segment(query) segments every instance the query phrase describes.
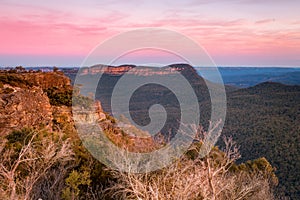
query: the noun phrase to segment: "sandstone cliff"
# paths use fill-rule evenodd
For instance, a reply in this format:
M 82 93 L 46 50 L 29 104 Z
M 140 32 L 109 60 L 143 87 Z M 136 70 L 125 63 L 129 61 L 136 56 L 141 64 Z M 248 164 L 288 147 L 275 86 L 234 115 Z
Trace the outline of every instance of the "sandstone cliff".
M 34 86 L 30 88 L 25 88 L 13 87 L 9 85 L 4 85 L 4 87 L 0 89 L 0 135 L 5 135 L 12 131 L 16 129 L 20 129 L 27 126 L 45 126 L 48 128 L 50 128 L 52 124 L 52 117 L 51 106 L 48 98 L 41 88 Z M 9 94 L 2 91 L 6 91 L 10 90 Z
M 0 136 L 9 134 L 13 130 L 17 130 L 26 127 L 43 127 L 49 130 L 53 129 L 53 113 L 55 118 L 58 114 L 56 113 L 67 112 L 70 119 L 70 108 L 61 109 L 51 105 L 45 89 L 54 88 L 61 89 L 59 88 L 71 89 L 70 80 L 61 73 L 55 73 L 31 72 L 33 73 L 25 72 L 16 72 L 0 71 Z

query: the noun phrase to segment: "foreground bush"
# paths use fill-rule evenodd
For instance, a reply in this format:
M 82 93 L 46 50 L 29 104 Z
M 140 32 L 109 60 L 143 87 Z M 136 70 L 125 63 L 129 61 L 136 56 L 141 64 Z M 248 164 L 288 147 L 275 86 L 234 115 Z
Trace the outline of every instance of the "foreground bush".
M 179 160 L 168 167 L 159 171 L 142 174 L 127 173 L 114 171 L 113 175 L 117 181 L 113 183 L 110 188 L 106 189 L 105 196 L 115 199 L 141 199 L 145 200 L 180 199 L 218 199 L 222 200 L 235 199 L 262 199 L 269 200 L 274 199 L 272 191 L 273 186 L 277 183 L 273 173 L 273 168 L 268 168 L 271 164 L 260 162 L 263 165 L 260 170 L 252 170 L 251 165 L 242 169 L 233 162 L 240 156 L 231 139 L 225 141 L 227 146 L 223 153 L 215 147 L 208 156 L 201 159 L 197 157 L 192 159 L 189 153 L 195 154 L 195 152 L 189 152 Z
M 64 185 L 64 180 L 69 164 L 73 159 L 73 154 L 70 142 L 68 139 L 63 140 L 62 134 L 58 132 L 50 134 L 46 132 L 24 129 L 20 131 L 14 131 L 3 140 L 1 141 L 0 150 L 0 199 L 23 200 L 36 199 L 42 197 L 47 197 L 47 199 L 54 199 L 60 198 L 58 191 L 63 189 Z

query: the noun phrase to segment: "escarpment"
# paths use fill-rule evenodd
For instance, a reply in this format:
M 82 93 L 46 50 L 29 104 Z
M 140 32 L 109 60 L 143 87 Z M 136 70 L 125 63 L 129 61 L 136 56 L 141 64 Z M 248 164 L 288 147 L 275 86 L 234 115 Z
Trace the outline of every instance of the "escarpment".
M 4 87 L 0 89 L 0 135 L 7 135 L 10 131 L 20 129 L 24 127 L 31 126 L 45 126 L 50 129 L 53 117 L 52 116 L 51 106 L 48 98 L 41 88 L 35 86 L 28 88 L 23 88 L 15 87 L 8 85 L 4 85 Z
M 0 72 L 0 134 L 1 136 L 9 134 L 11 131 L 20 129 L 26 127 L 45 128 L 49 130 L 52 130 L 55 120 L 54 116 L 61 115 L 57 113 L 67 112 L 66 116 L 70 116 L 70 109 L 66 109 L 56 108 L 56 106 L 51 105 L 50 100 L 45 91 L 50 88 L 54 88 L 57 90 L 71 90 L 70 80 L 61 73 L 47 72 L 18 72 L 4 71 L 4 70 Z

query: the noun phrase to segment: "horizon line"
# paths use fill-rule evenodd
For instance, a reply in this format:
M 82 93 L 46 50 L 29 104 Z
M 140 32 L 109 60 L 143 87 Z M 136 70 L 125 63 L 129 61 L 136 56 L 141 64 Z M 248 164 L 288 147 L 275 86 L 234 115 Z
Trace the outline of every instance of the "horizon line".
M 213 66 L 192 66 L 195 68 L 206 68 L 210 67 L 227 68 L 300 68 L 300 66 L 294 66 L 276 65 L 217 65 Z M 90 66 L 86 66 L 68 65 L 60 65 L 62 66 L 56 65 L 38 65 L 34 66 L 30 65 L 22 66 L 24 65 L 13 65 L 15 66 L 8 65 L 4 66 L 0 65 L 0 69 L 7 68 L 14 68 L 20 66 L 24 67 L 25 68 L 51 68 L 55 67 L 62 68 L 73 68 L 88 67 L 92 67 Z M 141 66 L 145 66 L 147 65 L 141 65 L 125 63 L 126 64 L 117 65 L 113 65 L 111 66 L 117 67 L 123 65 L 130 65 Z M 174 64 L 188 64 L 186 63 L 171 63 Z M 159 67 L 161 66 L 146 66 L 148 67 Z M 170 64 L 166 64 L 168 65 L 163 65 L 165 66 L 172 65 Z

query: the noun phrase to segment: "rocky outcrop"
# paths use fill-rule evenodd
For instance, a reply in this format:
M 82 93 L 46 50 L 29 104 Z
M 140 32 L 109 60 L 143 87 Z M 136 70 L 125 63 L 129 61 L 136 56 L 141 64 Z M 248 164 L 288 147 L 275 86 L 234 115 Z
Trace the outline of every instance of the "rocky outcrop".
M 71 89 L 71 82 L 69 78 L 65 76 L 62 72 L 26 72 L 28 71 L 20 72 L 13 72 L 2 70 L 0 70 L 0 83 L 23 88 L 29 88 L 33 86 L 36 86 L 45 89 L 56 87 L 57 88 L 62 88 Z
M 60 88 L 64 88 L 66 87 L 70 89 L 71 87 L 71 83 L 70 79 L 63 75 L 65 74 L 58 72 L 48 72 L 46 73 L 23 73 L 24 79 L 33 85 L 37 86 L 43 89 L 46 89 L 55 87 Z
M 71 109 L 66 107 L 57 108 L 51 105 L 45 89 L 54 88 L 57 90 L 72 90 L 70 79 L 65 76 L 60 72 L 19 72 L 1 71 L 0 72 L 0 136 L 9 134 L 11 131 L 21 129 L 25 127 L 33 127 L 37 128 L 42 127 L 51 130 L 53 127 L 53 122 L 55 122 L 59 119 L 54 119 L 58 116 L 67 116 L 63 118 L 68 118 L 68 121 L 71 121 Z
M 49 100 L 47 96 L 40 87 L 34 86 L 30 88 L 23 88 L 13 87 L 8 85 L 4 85 L 0 90 L 0 135 L 5 135 L 14 130 L 20 129 L 24 127 L 29 127 L 33 126 L 36 127 L 40 126 L 44 126 L 50 130 L 52 126 L 52 115 L 51 106 Z
M 98 101 L 96 101 L 92 108 L 86 109 L 84 109 L 80 106 L 73 106 L 74 120 L 78 123 L 91 124 L 100 122 L 104 120 L 106 120 L 107 117 L 103 110 L 100 102 Z
M 125 65 L 115 66 L 99 65 L 95 65 L 90 67 L 82 68 L 80 69 L 79 74 L 82 75 L 91 75 L 100 73 L 101 74 L 106 74 L 112 76 L 118 76 L 122 75 L 126 73 L 127 74 L 143 76 L 162 75 L 168 75 L 180 72 L 187 71 L 197 74 L 197 73 L 194 68 L 187 64 L 175 64 L 164 67 L 149 67 L 145 66 Z
M 94 66 L 82 68 L 80 70 L 80 75 L 96 74 L 98 73 L 114 75 L 121 75 L 127 72 L 133 68 L 137 67 L 133 65 L 124 65 L 116 67 L 112 66 L 102 65 L 96 65 Z

